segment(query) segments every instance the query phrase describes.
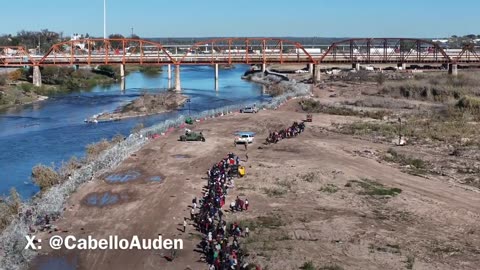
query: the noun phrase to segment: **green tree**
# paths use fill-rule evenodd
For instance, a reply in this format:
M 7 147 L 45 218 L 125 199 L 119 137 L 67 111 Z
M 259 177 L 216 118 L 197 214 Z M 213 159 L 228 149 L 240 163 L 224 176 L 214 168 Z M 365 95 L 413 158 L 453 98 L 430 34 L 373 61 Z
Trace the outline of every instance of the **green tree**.
M 403 52 L 410 52 L 410 51 L 415 49 L 416 47 L 416 42 L 414 41 L 406 40 L 402 40 L 400 43 L 400 50 Z
M 110 47 L 113 49 L 122 49 L 122 42 L 120 41 L 114 40 L 116 41 L 110 41 Z M 125 37 L 123 35 L 119 34 L 112 34 L 107 38 L 112 39 L 124 39 Z

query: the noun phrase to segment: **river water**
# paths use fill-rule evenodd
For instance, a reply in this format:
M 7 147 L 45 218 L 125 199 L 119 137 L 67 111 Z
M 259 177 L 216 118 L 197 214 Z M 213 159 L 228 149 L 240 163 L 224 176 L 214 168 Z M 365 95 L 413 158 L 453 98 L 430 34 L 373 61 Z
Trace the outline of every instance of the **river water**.
M 129 74 L 126 78 L 126 90 L 121 92 L 119 84 L 107 86 L 99 86 L 87 91 L 80 89 L 76 92 L 52 97 L 45 101 L 39 102 L 0 112 L 0 194 L 8 194 L 10 187 L 15 187 L 25 200 L 38 192 L 38 187 L 34 185 L 30 177 L 32 167 L 39 163 L 49 165 L 53 163 L 59 164 L 73 156 L 82 157 L 85 151 L 85 146 L 105 138 L 109 139 L 118 134 L 128 135 L 134 126 L 141 122 L 147 127 L 170 118 L 176 118 L 180 114 L 189 114 L 188 104 L 176 111 L 158 115 L 105 123 L 93 124 L 84 124 L 84 119 L 100 112 L 110 111 L 146 92 L 163 92 L 168 86 L 166 71 L 156 76 L 150 76 L 136 72 Z M 219 90 L 215 92 L 213 67 L 207 66 L 186 66 L 181 69 L 182 92 L 191 98 L 190 109 L 192 115 L 200 111 L 236 104 L 250 104 L 271 99 L 266 95 L 262 94 L 262 86 L 241 80 L 241 76 L 250 67 L 239 64 L 234 70 L 219 70 Z

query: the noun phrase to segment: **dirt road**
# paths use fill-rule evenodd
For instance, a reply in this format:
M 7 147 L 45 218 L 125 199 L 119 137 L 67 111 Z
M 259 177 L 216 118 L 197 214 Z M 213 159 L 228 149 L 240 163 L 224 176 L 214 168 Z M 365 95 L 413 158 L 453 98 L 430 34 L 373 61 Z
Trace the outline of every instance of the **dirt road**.
M 31 269 L 41 269 L 47 265 L 53 269 L 207 269 L 206 264 L 200 260 L 201 254 L 194 251 L 201 235 L 189 224 L 186 234 L 181 230 L 183 218 L 189 216 L 189 205 L 194 196 L 200 196 L 206 170 L 230 151 L 244 157 L 246 153 L 243 147 L 233 147 L 234 131 L 252 131 L 257 133 L 256 140 L 248 149 L 247 176 L 236 181 L 237 188 L 227 199 L 226 205 L 237 196 L 248 197 L 251 207 L 247 212 L 228 214 L 228 219 L 252 224 L 251 238 L 241 240 L 250 253 L 248 260 L 272 269 L 298 269 L 308 263 L 326 269 L 476 269 L 480 263 L 480 193 L 451 184 L 440 176 L 419 177 L 404 173 L 393 164 L 386 163 L 379 157 L 390 145 L 375 143 L 329 132 L 325 128 L 333 122 L 349 121 L 352 117 L 314 114 L 314 122 L 307 124 L 306 132 L 297 137 L 281 141 L 274 145 L 263 145 L 269 131 L 287 127 L 294 121 L 300 121 L 305 115 L 296 111 L 295 100 L 290 104 L 276 111 L 262 111 L 258 114 L 230 115 L 196 124 L 192 130 L 204 132 L 206 142 L 179 142 L 178 137 L 184 131 L 178 130 L 165 137 L 153 140 L 114 171 L 86 184 L 70 197 L 64 216 L 56 223 L 61 235 L 92 236 L 96 238 L 118 235 L 124 237 L 135 235 L 147 238 L 155 238 L 160 234 L 167 238 L 180 238 L 184 240 L 184 248 L 172 263 L 161 256 L 167 253 L 147 251 L 83 251 L 77 252 L 44 250 Z M 398 193 L 382 196 L 368 192 L 391 188 L 402 189 Z

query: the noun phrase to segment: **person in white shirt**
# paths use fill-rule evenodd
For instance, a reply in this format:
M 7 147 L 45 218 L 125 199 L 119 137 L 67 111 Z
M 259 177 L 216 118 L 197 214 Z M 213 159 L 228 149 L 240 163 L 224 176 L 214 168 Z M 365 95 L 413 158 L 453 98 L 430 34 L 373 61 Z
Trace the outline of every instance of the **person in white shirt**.
M 195 216 L 195 210 L 193 207 L 191 210 L 191 220 L 194 220 Z

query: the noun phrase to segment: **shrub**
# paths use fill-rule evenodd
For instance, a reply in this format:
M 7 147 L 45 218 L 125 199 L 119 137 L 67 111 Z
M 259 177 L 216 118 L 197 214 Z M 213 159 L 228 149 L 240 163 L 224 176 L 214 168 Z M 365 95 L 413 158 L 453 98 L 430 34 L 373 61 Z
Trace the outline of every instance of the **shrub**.
M 378 196 L 395 196 L 401 193 L 402 191 L 401 189 L 397 188 L 388 188 L 377 182 L 365 178 L 360 181 L 355 181 L 357 180 L 349 181 L 358 184 L 363 190 L 363 191 L 359 193 L 363 195 Z
M 301 179 L 307 182 L 311 183 L 315 181 L 318 177 L 317 178 L 317 173 L 313 172 L 311 172 L 301 175 L 300 176 Z
M 8 75 L 8 79 L 11 81 L 17 81 L 21 79 L 23 75 L 23 71 L 20 69 L 18 69 L 14 71 L 9 73 Z
M 317 269 L 314 265 L 312 261 L 307 261 L 309 262 L 305 262 L 300 268 L 300 269 L 305 270 L 315 270 Z
M 336 193 L 338 191 L 338 187 L 336 185 L 332 184 L 326 184 L 326 185 L 319 189 L 319 191 L 329 193 Z
M 279 84 L 273 84 L 269 86 L 268 87 L 268 93 L 272 96 L 277 96 L 281 95 L 285 93 L 286 89 Z
M 427 168 L 427 163 L 421 159 L 413 158 L 406 156 L 397 152 L 393 149 L 389 148 L 387 152 L 391 156 L 385 156 L 385 160 L 392 162 L 398 163 L 404 166 L 410 165 L 417 169 L 418 169 L 422 170 Z
M 114 68 L 112 66 L 108 65 L 100 65 L 99 67 L 98 65 L 98 70 L 99 70 L 110 73 L 114 73 Z
M 133 134 L 138 133 L 144 128 L 144 124 L 143 123 L 139 123 L 131 130 L 131 134 L 132 132 Z
M 321 112 L 323 106 L 320 103 L 320 102 L 310 99 L 306 99 L 299 102 L 299 103 L 304 111 L 307 112 L 313 112 L 311 113 Z
M 480 112 L 480 98 L 476 97 L 468 96 L 464 96 L 457 102 L 456 107 L 469 112 L 473 114 L 479 114 Z
M 5 75 L 4 74 L 0 74 L 0 86 L 6 85 L 6 79 L 7 79 Z
M 125 139 L 125 138 L 122 134 L 118 134 L 114 136 L 111 141 L 113 144 L 117 144 L 124 141 Z
M 80 168 L 83 164 L 83 162 L 76 157 L 74 156 L 72 157 L 71 157 L 69 161 L 65 162 L 62 162 L 62 164 L 58 170 L 58 173 L 62 180 L 66 180 L 74 171 Z
M 287 189 L 278 187 L 280 188 L 264 188 L 263 190 L 267 195 L 269 197 L 281 197 L 287 193 L 288 191 Z
M 378 73 L 375 79 L 378 85 L 383 85 L 385 83 L 386 79 L 386 78 L 385 74 L 381 73 Z
M 87 145 L 86 150 L 87 160 L 90 161 L 94 160 L 104 151 L 110 148 L 111 147 L 111 143 L 108 140 L 104 139 L 99 142 Z
M 51 187 L 59 183 L 60 181 L 60 175 L 56 172 L 54 168 L 39 164 L 32 169 L 32 178 L 36 184 L 40 187 L 41 192 L 43 192 L 47 190 Z
M 2 199 L 0 199 L 0 231 L 4 229 L 5 227 L 9 225 L 15 215 L 17 215 L 20 211 L 21 205 L 21 201 L 20 196 L 16 190 L 15 188 L 11 188 L 9 197 Z
M 408 257 L 407 255 L 407 260 L 405 261 L 406 265 L 406 269 L 413 269 L 413 267 L 415 263 L 415 257 L 410 255 Z
M 23 91 L 26 92 L 30 92 L 35 89 L 34 88 L 33 84 L 27 83 L 22 83 L 18 85 L 18 88 Z

